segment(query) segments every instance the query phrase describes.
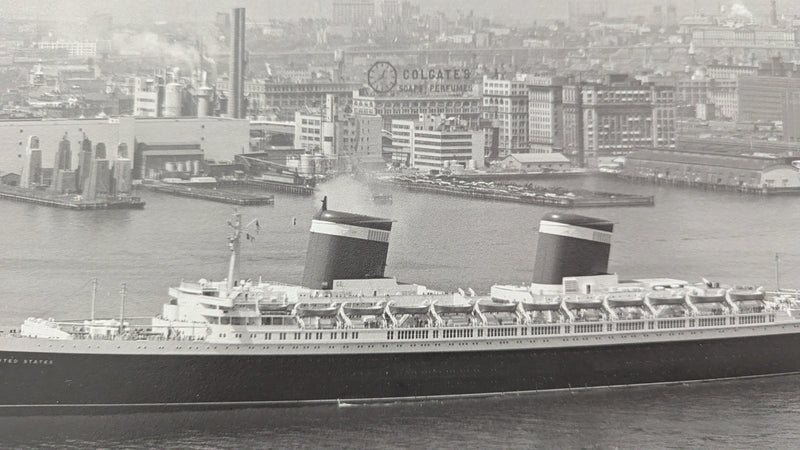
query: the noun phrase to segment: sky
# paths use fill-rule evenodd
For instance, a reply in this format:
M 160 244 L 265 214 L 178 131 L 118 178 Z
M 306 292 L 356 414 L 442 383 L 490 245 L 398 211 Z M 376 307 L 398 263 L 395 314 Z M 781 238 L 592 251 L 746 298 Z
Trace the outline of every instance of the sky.
M 17 17 L 21 15 L 30 18 L 39 17 L 43 19 L 61 17 L 78 20 L 100 13 L 111 13 L 117 23 L 187 20 L 211 21 L 217 11 L 227 11 L 234 7 L 241 6 L 247 8 L 248 19 L 257 22 L 272 18 L 285 19 L 295 19 L 303 17 L 330 17 L 331 0 L 0 0 L 0 17 Z M 533 0 L 410 0 L 414 3 L 421 4 L 423 11 L 441 10 L 454 16 L 456 12 L 474 10 L 476 14 L 515 24 L 522 24 L 566 18 L 568 1 Z M 697 9 L 709 14 L 715 12 L 719 5 L 730 5 L 735 2 L 731 0 L 601 0 L 607 2 L 610 15 L 617 16 L 636 14 L 645 15 L 652 10 L 652 5 L 670 2 L 677 6 L 679 15 L 688 15 Z M 769 0 L 738 0 L 756 14 L 767 14 Z M 778 0 L 779 12 L 793 11 L 797 13 L 799 8 L 794 1 Z M 576 0 L 585 3 L 593 0 Z

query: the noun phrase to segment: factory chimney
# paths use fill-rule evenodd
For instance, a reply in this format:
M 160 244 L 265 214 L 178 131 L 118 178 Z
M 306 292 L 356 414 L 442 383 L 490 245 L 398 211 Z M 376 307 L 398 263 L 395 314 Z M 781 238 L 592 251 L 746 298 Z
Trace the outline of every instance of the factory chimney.
M 231 51 L 229 77 L 230 79 L 230 95 L 228 101 L 228 115 L 233 118 L 243 118 L 245 114 L 244 89 L 244 76 L 246 60 L 245 47 L 245 8 L 233 8 L 231 28 Z
M 777 11 L 776 0 L 771 0 L 770 3 L 770 25 L 773 26 L 777 26 L 778 22 L 777 17 Z

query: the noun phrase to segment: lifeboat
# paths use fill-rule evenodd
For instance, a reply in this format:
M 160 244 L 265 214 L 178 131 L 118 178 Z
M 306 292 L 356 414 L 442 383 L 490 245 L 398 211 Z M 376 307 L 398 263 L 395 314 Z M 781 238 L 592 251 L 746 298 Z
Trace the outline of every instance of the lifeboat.
M 445 305 L 435 304 L 434 308 L 437 314 L 468 314 L 472 312 L 474 308 L 473 304 L 455 305 Z
M 691 302 L 695 304 L 710 303 L 721 303 L 725 302 L 726 291 L 723 289 L 706 289 L 704 290 L 696 290 L 689 293 L 688 297 Z
M 332 317 L 337 315 L 339 308 L 338 306 L 329 306 L 331 307 L 317 308 L 304 308 L 298 307 L 296 312 L 297 316 L 302 317 Z
M 512 313 L 516 311 L 517 307 L 516 303 L 500 303 L 493 302 L 489 303 L 479 303 L 479 308 L 481 312 L 488 313 L 495 313 L 499 312 Z
M 385 307 L 381 305 L 373 306 L 365 306 L 361 307 L 349 306 L 345 305 L 343 309 L 345 314 L 348 316 L 358 317 L 365 316 L 382 316 L 385 310 Z
M 602 302 L 596 301 L 565 301 L 567 308 L 572 309 L 601 309 L 603 306 Z
M 685 301 L 684 293 L 680 291 L 660 291 L 647 294 L 647 299 L 652 306 L 671 305 L 682 305 Z
M 431 305 L 410 306 L 390 305 L 389 308 L 392 315 L 402 315 L 406 314 L 415 315 L 423 315 L 428 314 Z
M 561 303 L 529 303 L 523 302 L 522 305 L 524 310 L 528 312 L 539 311 L 559 311 L 561 308 Z
M 628 299 L 611 299 L 607 300 L 608 306 L 612 308 L 637 307 L 644 307 L 644 298 Z
M 258 307 L 262 314 L 279 313 L 287 313 L 292 311 L 295 305 L 296 304 L 289 304 L 267 303 L 259 303 Z
M 765 298 L 765 294 L 762 288 L 755 289 L 749 288 L 734 288 L 729 291 L 728 294 L 731 301 L 739 302 L 744 301 L 763 301 Z

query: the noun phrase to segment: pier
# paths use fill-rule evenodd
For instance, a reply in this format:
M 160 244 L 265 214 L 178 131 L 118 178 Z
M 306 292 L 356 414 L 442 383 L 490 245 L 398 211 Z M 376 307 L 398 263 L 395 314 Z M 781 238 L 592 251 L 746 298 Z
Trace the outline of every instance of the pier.
M 423 192 L 486 200 L 550 206 L 565 208 L 631 206 L 654 206 L 654 196 L 646 196 L 601 192 L 575 190 L 575 192 L 564 193 L 559 189 L 533 189 L 506 185 L 491 186 L 485 183 L 454 184 L 443 180 L 429 179 L 412 180 L 406 179 L 391 178 L 374 178 L 373 182 L 397 186 L 412 192 Z
M 139 197 L 121 197 L 93 200 L 85 200 L 76 195 L 56 195 L 46 191 L 38 191 L 34 189 L 26 189 L 4 185 L 0 185 L 0 198 L 15 201 L 36 204 L 45 206 L 76 210 L 128 209 L 143 209 L 145 204 Z
M 143 184 L 142 187 L 158 192 L 184 197 L 225 203 L 245 206 L 274 205 L 274 196 L 270 195 L 260 195 L 224 190 L 218 190 L 215 188 L 206 188 L 190 187 L 161 183 L 156 184 Z
M 218 185 L 223 187 L 234 186 L 242 186 L 249 187 L 271 192 L 278 192 L 285 193 L 308 196 L 313 195 L 314 191 L 313 187 L 278 182 L 265 180 L 260 180 L 246 179 L 244 180 L 219 180 Z

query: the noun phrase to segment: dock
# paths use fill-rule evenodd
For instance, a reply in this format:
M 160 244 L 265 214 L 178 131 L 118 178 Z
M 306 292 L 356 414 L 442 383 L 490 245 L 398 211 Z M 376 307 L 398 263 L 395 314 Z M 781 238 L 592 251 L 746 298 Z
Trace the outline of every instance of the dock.
M 40 191 L 33 189 L 26 189 L 12 186 L 0 185 L 0 198 L 13 201 L 29 203 L 45 206 L 76 210 L 132 209 L 143 209 L 146 203 L 138 197 L 112 197 L 94 200 L 85 200 L 75 195 L 57 195 L 47 191 Z
M 274 181 L 246 179 L 244 180 L 219 180 L 218 185 L 223 187 L 232 186 L 241 186 L 248 187 L 271 192 L 278 192 L 298 195 L 309 196 L 314 194 L 314 188 L 309 186 L 284 183 Z
M 163 183 L 155 184 L 143 184 L 142 187 L 158 192 L 184 197 L 225 203 L 245 206 L 274 205 L 274 196 L 270 195 L 259 195 L 212 188 L 207 188 L 189 187 L 178 185 L 171 185 Z
M 470 185 L 441 185 L 419 182 L 391 179 L 375 180 L 380 184 L 390 184 L 412 192 L 422 192 L 470 198 L 484 200 L 498 201 L 566 208 L 637 206 L 654 206 L 654 196 L 646 196 L 577 190 L 566 194 L 555 189 L 548 191 L 510 190 L 501 186 L 495 187 L 478 187 Z
M 715 191 L 734 192 L 753 195 L 800 195 L 800 188 L 794 187 L 766 186 L 750 186 L 708 182 L 696 181 L 685 178 L 672 177 L 664 178 L 660 178 L 654 175 L 648 175 L 644 176 L 632 174 L 620 173 L 608 174 L 629 182 L 645 184 L 665 185 L 710 191 Z

